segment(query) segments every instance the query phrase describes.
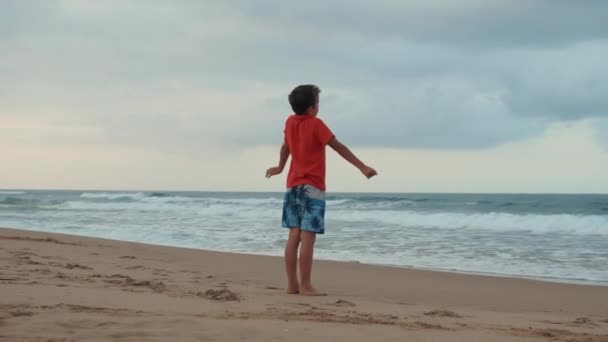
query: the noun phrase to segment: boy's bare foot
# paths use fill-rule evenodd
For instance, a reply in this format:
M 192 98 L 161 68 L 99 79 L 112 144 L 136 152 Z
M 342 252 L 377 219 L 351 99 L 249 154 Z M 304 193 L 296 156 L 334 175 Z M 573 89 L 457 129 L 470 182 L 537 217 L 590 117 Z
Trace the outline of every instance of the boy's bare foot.
M 327 293 L 325 293 L 316 289 L 311 287 L 312 288 L 301 288 L 299 294 L 303 296 L 327 296 Z
M 299 294 L 300 292 L 299 286 L 288 286 L 287 293 L 288 294 Z

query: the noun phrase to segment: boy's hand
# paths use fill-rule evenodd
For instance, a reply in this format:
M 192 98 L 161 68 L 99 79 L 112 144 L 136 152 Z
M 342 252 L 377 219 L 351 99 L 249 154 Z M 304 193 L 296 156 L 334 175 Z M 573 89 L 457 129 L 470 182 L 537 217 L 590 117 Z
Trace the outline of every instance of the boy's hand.
M 364 166 L 360 168 L 360 170 L 366 178 L 370 179 L 371 178 L 375 176 L 377 176 L 377 171 L 374 169 L 368 166 Z
M 277 167 L 273 167 L 268 169 L 266 173 L 266 178 L 269 178 L 273 176 L 281 174 L 283 170 L 278 165 Z

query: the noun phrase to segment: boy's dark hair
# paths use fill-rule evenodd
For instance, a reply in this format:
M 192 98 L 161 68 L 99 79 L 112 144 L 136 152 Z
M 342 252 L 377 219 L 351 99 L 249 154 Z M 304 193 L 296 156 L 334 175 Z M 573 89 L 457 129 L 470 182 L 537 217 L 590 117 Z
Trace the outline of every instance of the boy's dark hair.
M 305 115 L 309 108 L 316 105 L 319 95 L 321 91 L 316 85 L 300 85 L 293 89 L 289 96 L 289 102 L 295 114 L 300 115 Z

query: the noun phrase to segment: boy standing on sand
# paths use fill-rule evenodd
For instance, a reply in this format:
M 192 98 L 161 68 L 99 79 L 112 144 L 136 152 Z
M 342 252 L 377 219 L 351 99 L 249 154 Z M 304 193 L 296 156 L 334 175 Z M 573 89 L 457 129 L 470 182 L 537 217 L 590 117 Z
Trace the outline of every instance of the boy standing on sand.
M 314 85 L 299 85 L 289 94 L 289 101 L 294 113 L 287 120 L 285 127 L 285 140 L 281 148 L 279 165 L 267 170 L 265 177 L 269 178 L 282 172 L 290 155 L 292 159 L 287 181 L 287 190 L 284 199 L 282 226 L 290 229 L 288 242 L 285 248 L 285 265 L 288 283 L 288 293 L 312 296 L 326 295 L 313 287 L 311 281 L 311 272 L 316 234 L 324 234 L 326 156 L 325 151 L 326 144 L 331 147 L 345 159 L 354 165 L 368 178 L 378 175 L 376 171 L 362 162 L 344 145 L 339 142 L 322 120 L 318 118 L 320 89 Z M 298 258 L 299 252 L 300 282 L 297 274 Z

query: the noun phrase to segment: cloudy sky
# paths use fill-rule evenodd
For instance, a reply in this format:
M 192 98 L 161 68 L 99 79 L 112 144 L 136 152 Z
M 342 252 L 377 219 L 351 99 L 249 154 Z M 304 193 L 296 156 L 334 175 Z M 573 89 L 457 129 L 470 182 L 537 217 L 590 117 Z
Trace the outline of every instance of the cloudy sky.
M 285 177 L 264 180 L 265 168 L 276 164 L 284 120 L 290 113 L 287 95 L 296 84 L 314 83 L 322 87 L 321 117 L 356 154 L 379 171 L 380 177 L 369 181 L 330 151 L 328 182 L 330 191 L 462 192 L 608 192 L 608 27 L 606 20 L 608 1 L 598 0 L 408 0 L 331 1 L 227 0 L 181 1 L 140 0 L 0 0 L 0 188 L 27 188 L 281 191 Z

